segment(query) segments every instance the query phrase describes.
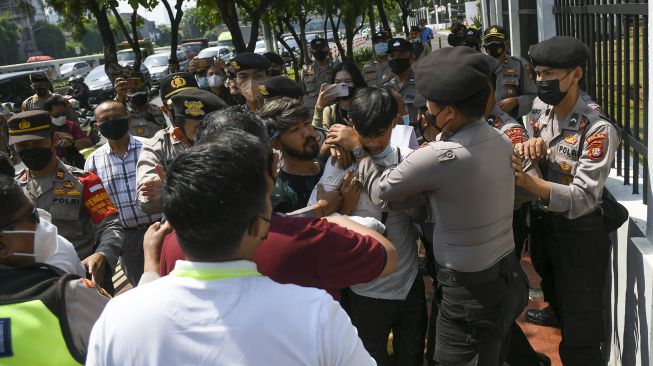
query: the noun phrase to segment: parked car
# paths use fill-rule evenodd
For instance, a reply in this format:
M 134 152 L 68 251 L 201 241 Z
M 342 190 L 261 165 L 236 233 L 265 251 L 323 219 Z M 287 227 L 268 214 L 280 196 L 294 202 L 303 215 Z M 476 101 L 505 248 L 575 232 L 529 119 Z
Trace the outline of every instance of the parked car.
M 90 92 L 89 101 L 90 104 L 97 104 L 109 99 L 113 99 L 116 94 L 113 85 L 105 71 L 105 65 L 100 65 L 92 70 L 85 78 L 85 82 L 88 87 Z M 140 70 L 143 76 L 146 90 L 150 94 L 153 84 L 148 68 L 142 64 Z
M 230 60 L 233 56 L 231 49 L 229 47 L 221 46 L 212 47 L 206 48 L 199 52 L 197 56 L 199 58 L 205 58 L 218 57 L 226 61 Z
M 188 59 L 191 60 L 202 50 L 208 47 L 208 40 L 204 39 L 187 39 L 181 41 L 180 49 L 185 52 Z
M 133 50 L 129 49 L 125 49 L 117 52 L 117 56 L 118 62 L 121 66 L 132 66 L 135 61 L 135 54 Z M 141 51 L 143 60 L 147 58 L 150 54 L 144 47 Z
M 66 79 L 72 76 L 76 76 L 78 75 L 85 76 L 91 71 L 91 67 L 89 63 L 85 61 L 80 61 L 78 62 L 74 62 L 66 63 L 60 66 L 60 72 L 62 79 Z
M 143 63 L 149 71 L 152 81 L 152 85 L 156 87 L 159 83 L 160 79 L 169 74 L 168 65 L 168 61 L 170 56 L 170 52 L 160 52 L 162 53 L 157 53 L 148 57 Z M 178 50 L 177 57 L 181 71 L 187 71 L 188 69 L 189 63 L 184 52 Z
M 267 52 L 267 48 L 265 42 L 265 40 L 258 40 L 256 43 L 254 53 L 261 54 Z

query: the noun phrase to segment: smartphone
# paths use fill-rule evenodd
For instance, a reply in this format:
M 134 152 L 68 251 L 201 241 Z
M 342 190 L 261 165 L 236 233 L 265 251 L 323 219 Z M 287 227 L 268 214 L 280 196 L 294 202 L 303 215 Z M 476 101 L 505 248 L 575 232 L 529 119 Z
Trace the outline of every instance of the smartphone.
M 213 65 L 213 59 L 211 58 L 203 58 L 198 60 L 198 68 L 203 69 L 207 68 Z
M 349 96 L 349 85 L 346 83 L 340 83 L 338 84 L 334 84 L 335 90 L 334 95 L 337 97 L 344 97 Z
M 127 81 L 127 89 L 132 90 L 137 90 L 142 88 L 143 84 L 142 80 L 139 78 L 128 78 Z

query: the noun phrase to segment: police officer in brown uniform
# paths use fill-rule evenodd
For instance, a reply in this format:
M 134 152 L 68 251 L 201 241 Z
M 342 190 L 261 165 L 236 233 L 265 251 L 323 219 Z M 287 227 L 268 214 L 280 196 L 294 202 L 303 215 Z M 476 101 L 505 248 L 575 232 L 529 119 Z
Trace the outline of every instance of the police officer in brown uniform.
M 126 104 L 127 110 L 130 116 L 130 126 L 129 131 L 130 135 L 145 138 L 152 138 L 158 131 L 167 127 L 163 114 L 159 107 L 153 104 L 148 102 L 148 94 L 142 79 L 132 85 L 125 79 L 119 78 L 115 82 L 116 100 Z
M 374 48 L 376 57 L 368 62 L 363 69 L 363 75 L 368 86 L 377 86 L 382 84 L 392 78 L 392 74 L 388 62 L 388 35 L 384 32 L 379 32 L 373 35 Z
M 304 92 L 304 98 L 303 100 L 304 106 L 308 108 L 312 117 L 318 95 L 320 92 L 320 88 L 323 83 L 329 83 L 333 76 L 334 71 L 333 69 L 334 65 L 330 58 L 330 50 L 327 40 L 323 38 L 316 38 L 311 40 L 309 49 L 310 55 L 315 61 L 303 66 L 301 77 L 301 86 Z
M 211 112 L 226 107 L 226 103 L 212 93 L 198 88 L 192 88 L 172 95 L 167 107 L 172 109 L 172 123 L 174 127 L 159 131 L 154 137 L 143 142 L 142 150 L 137 164 L 136 175 L 136 182 L 138 194 L 138 205 L 145 213 L 154 214 L 162 212 L 160 198 L 162 179 L 169 164 L 177 155 L 193 145 L 197 128 L 203 117 Z
M 499 60 L 500 66 L 495 72 L 497 76 L 495 91 L 495 97 L 500 109 L 509 114 L 516 119 L 529 113 L 537 91 L 533 79 L 531 66 L 517 58 L 507 54 L 507 49 L 508 41 L 506 32 L 503 27 L 495 25 L 485 30 L 483 38 L 483 46 L 487 54 Z
M 67 239 L 74 245 L 79 257 L 93 279 L 101 286 L 109 290 L 113 290 L 111 279 L 120 253 L 123 239 L 123 229 L 119 222 L 118 212 L 104 188 L 100 179 L 93 173 L 63 164 L 56 156 L 53 129 L 50 116 L 47 112 L 35 110 L 16 114 L 9 121 L 9 142 L 15 149 L 27 168 L 19 174 L 18 182 L 27 192 L 38 208 L 48 211 L 52 217 L 52 222 L 57 228 L 59 234 Z
M 391 87 L 400 93 L 405 104 L 408 114 L 403 117 L 404 124 L 409 124 L 415 127 L 417 119 L 417 109 L 414 105 L 414 100 L 417 92 L 415 75 L 412 66 L 416 59 L 413 44 L 407 40 L 402 38 L 391 38 L 388 43 L 389 64 L 393 77 L 383 85 Z
M 518 148 L 527 163 L 537 164 L 543 177 L 523 173 L 522 164 L 519 158 L 514 158 L 513 166 L 516 171 L 516 184 L 535 195 L 542 215 L 534 242 L 539 248 L 539 258 L 534 258 L 535 267 L 542 275 L 542 288 L 550 289 L 546 299 L 560 322 L 562 337 L 559 352 L 564 365 L 602 365 L 601 343 L 606 340 L 604 319 L 603 293 L 610 255 L 610 244 L 602 205 L 605 185 L 619 140 L 618 133 L 606 117 L 594 111 L 580 95 L 579 83 L 590 49 L 579 40 L 571 37 L 554 37 L 531 47 L 529 55 L 536 69 L 538 94 L 535 105 L 544 104 L 545 108 L 535 110 L 543 113 L 532 113 L 527 127 L 531 138 Z

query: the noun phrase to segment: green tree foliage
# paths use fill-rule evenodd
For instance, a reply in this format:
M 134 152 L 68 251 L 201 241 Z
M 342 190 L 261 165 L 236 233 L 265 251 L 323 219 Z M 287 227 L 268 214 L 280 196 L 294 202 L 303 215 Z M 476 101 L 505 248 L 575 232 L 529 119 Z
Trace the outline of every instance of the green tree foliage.
M 6 65 L 18 63 L 25 60 L 20 60 L 18 51 L 19 47 L 19 40 L 20 38 L 18 25 L 7 15 L 0 15 L 0 48 L 4 51 L 0 53 L 0 65 Z
M 160 26 L 158 27 L 160 34 L 159 41 L 158 39 L 157 43 L 159 46 L 165 46 L 170 45 L 171 41 L 171 32 L 170 27 L 166 26 Z
M 57 25 L 51 24 L 44 21 L 39 21 L 33 24 L 33 33 L 37 47 L 44 55 L 48 55 L 57 58 L 62 58 L 68 56 L 66 49 L 66 40 L 61 28 Z

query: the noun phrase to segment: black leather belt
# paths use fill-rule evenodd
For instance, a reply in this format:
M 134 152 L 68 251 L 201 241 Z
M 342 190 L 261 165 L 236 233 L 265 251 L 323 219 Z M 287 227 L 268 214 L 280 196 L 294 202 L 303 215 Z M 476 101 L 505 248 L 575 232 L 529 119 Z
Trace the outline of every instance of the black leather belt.
M 517 259 L 512 251 L 503 258 L 492 266 L 484 270 L 475 272 L 460 272 L 440 267 L 437 270 L 437 281 L 444 285 L 456 287 L 474 287 L 491 281 L 505 274 L 517 264 Z

